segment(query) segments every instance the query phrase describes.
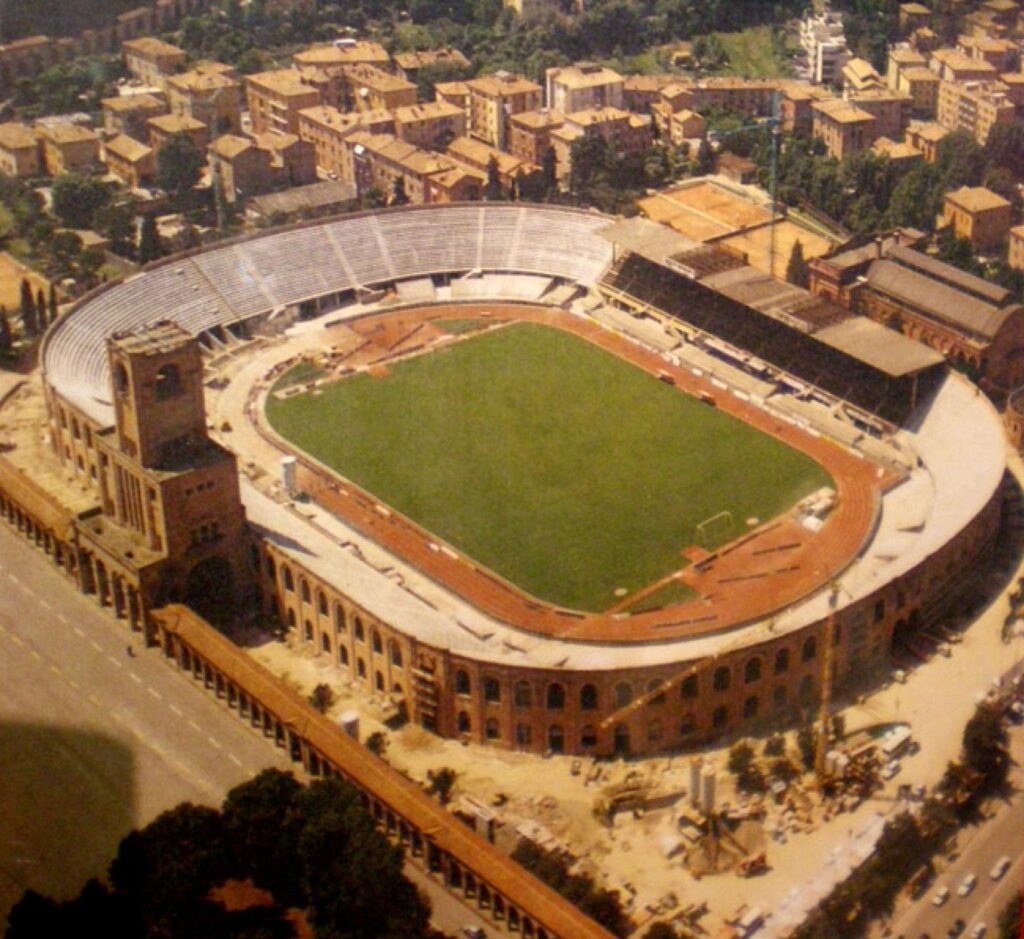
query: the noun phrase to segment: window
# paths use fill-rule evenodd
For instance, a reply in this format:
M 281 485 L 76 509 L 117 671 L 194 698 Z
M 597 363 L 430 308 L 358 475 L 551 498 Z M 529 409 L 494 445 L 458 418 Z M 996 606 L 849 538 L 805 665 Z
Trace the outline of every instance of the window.
M 318 611 L 320 615 L 328 615 L 328 603 L 325 595 L 322 591 L 318 591 L 317 597 L 318 605 Z
M 384 692 L 385 688 L 385 683 L 383 675 L 381 671 L 377 670 L 375 673 L 375 677 L 374 681 L 376 690 L 380 692 Z
M 547 708 L 550 710 L 562 710 L 565 706 L 565 691 L 563 685 L 556 683 L 552 683 L 548 685 L 547 694 Z
M 654 705 L 663 705 L 666 700 L 666 696 L 664 692 L 659 690 L 663 684 L 661 680 L 656 679 L 649 682 L 647 690 L 648 694 L 654 695 L 649 699 L 649 704 Z
M 294 592 L 294 583 L 291 571 L 287 566 L 282 566 L 281 570 L 283 583 L 286 591 Z
M 471 693 L 471 685 L 469 673 L 463 669 L 458 669 L 455 673 L 455 690 L 457 694 L 468 695 Z
M 310 621 L 307 618 L 304 622 L 304 635 L 306 640 L 311 640 L 313 637 L 313 627 Z
M 661 740 L 663 735 L 663 726 L 660 720 L 653 720 L 648 726 L 647 730 L 648 742 L 657 742 Z
M 357 674 L 359 678 L 366 678 L 366 668 L 365 661 L 361 658 L 357 658 Z
M 529 746 L 532 741 L 532 730 L 529 724 L 519 723 L 516 727 L 516 743 L 520 746 Z
M 722 666 L 714 671 L 713 686 L 716 691 L 722 691 L 729 689 L 731 682 L 731 674 L 728 667 Z
M 309 603 L 311 600 L 310 588 L 308 583 L 303 577 L 300 581 L 301 598 L 304 603 Z
M 750 696 L 744 701 L 743 714 L 744 718 L 752 718 L 757 716 L 759 708 L 759 701 L 757 696 Z
M 816 656 L 816 638 L 812 636 L 806 639 L 802 648 L 802 661 L 806 662 L 813 660 Z
M 515 685 L 514 699 L 514 703 L 517 708 L 527 708 L 531 707 L 532 701 L 531 687 L 527 681 L 520 681 Z
M 790 659 L 790 654 L 788 648 L 780 648 L 776 653 L 774 663 L 774 672 L 776 675 L 783 674 L 789 669 Z
M 336 603 L 334 609 L 334 619 L 335 631 L 339 634 L 345 633 L 346 629 L 346 620 L 344 608 L 339 604 Z
M 390 657 L 392 665 L 401 668 L 403 665 L 403 657 L 401 649 L 397 642 L 394 640 L 390 640 L 389 644 L 390 652 Z
M 329 653 L 331 650 L 331 643 L 329 635 L 326 633 L 321 633 L 321 641 L 322 651 Z
M 747 685 L 757 681 L 761 678 L 762 668 L 761 658 L 756 657 L 751 659 L 746 663 L 744 671 L 744 680 Z
M 679 730 L 680 736 L 687 736 L 693 733 L 696 729 L 697 723 L 695 715 L 691 713 L 683 716 L 680 721 Z
M 686 700 L 698 698 L 699 688 L 698 676 L 695 674 L 687 677 L 681 684 L 680 689 L 681 699 Z
M 812 676 L 808 675 L 801 680 L 799 691 L 799 697 L 802 702 L 806 703 L 811 701 L 814 695 L 814 682 Z
M 357 641 L 365 642 L 365 633 L 363 624 L 359 616 L 354 616 L 354 633 Z
M 592 684 L 585 684 L 582 688 L 580 694 L 580 706 L 582 710 L 593 710 L 598 708 L 598 694 L 596 686 Z
M 500 739 L 500 732 L 498 720 L 494 718 L 490 718 L 486 721 L 485 728 L 485 735 L 488 740 L 496 740 Z
M 581 748 L 591 748 L 597 746 L 597 736 L 596 729 L 591 725 L 587 725 L 582 728 L 580 739 Z
M 548 734 L 548 749 L 553 753 L 560 753 L 564 752 L 564 733 L 563 728 L 559 725 L 551 725 Z
M 773 689 L 773 705 L 776 710 L 783 708 L 786 704 L 787 695 L 786 686 L 780 685 Z
M 616 685 L 614 691 L 615 707 L 621 707 L 628 705 L 632 699 L 632 687 L 627 683 L 623 682 Z
M 462 711 L 458 713 L 457 720 L 457 729 L 460 734 L 466 734 L 470 732 L 471 728 L 471 721 L 467 712 Z
M 381 635 L 378 629 L 373 628 L 371 632 L 371 637 L 372 651 L 380 655 L 383 651 L 383 645 Z
M 349 663 L 349 654 L 347 648 L 343 645 L 339 645 L 338 649 L 339 655 L 339 660 L 341 664 L 347 666 Z
M 178 395 L 182 392 L 182 384 L 180 371 L 176 365 L 169 363 L 161 367 L 156 374 L 156 386 L 155 391 L 157 400 L 165 400 Z
M 483 692 L 485 701 L 494 702 L 499 702 L 501 698 L 500 685 L 499 681 L 495 678 L 491 677 L 485 677 L 483 681 Z
M 294 610 L 289 608 L 287 611 L 287 624 L 289 628 L 293 628 L 297 625 L 297 621 L 296 616 Z
M 712 724 L 714 728 L 719 729 L 725 726 L 728 721 L 728 708 L 725 706 L 720 706 L 714 710 L 712 717 Z

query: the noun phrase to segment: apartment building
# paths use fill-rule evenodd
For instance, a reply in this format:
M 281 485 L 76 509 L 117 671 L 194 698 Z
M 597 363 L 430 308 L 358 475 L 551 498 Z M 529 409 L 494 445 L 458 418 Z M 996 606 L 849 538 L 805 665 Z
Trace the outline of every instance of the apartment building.
M 352 178 L 361 196 L 374 188 L 389 201 L 399 183 L 408 201 L 413 204 L 424 204 L 435 198 L 445 202 L 478 198 L 483 184 L 479 177 L 458 166 L 451 158 L 445 155 L 424 151 L 389 134 L 373 135 L 360 131 L 351 135 L 344 143 L 349 155 Z
M 880 75 L 869 62 L 861 58 L 849 58 L 841 69 L 841 83 L 843 87 L 845 96 L 870 89 L 877 89 L 883 85 L 883 81 Z
M 152 118 L 148 121 L 149 135 L 149 144 L 155 151 L 159 151 L 171 136 L 178 134 L 184 134 L 190 137 L 198 150 L 205 151 L 209 143 L 210 137 L 209 129 L 206 124 L 185 115 L 173 114 L 167 114 Z
M 155 154 L 152 148 L 127 135 L 120 134 L 105 143 L 103 150 L 103 158 L 109 172 L 119 178 L 129 187 L 137 188 L 149 185 L 152 181 L 156 170 Z
M 957 49 L 972 58 L 984 61 L 991 65 L 999 72 L 1008 71 L 1018 64 L 1020 56 L 1020 48 L 1013 42 L 1007 39 L 1001 38 L 983 37 L 962 35 L 957 38 Z
M 396 108 L 393 113 L 395 134 L 399 139 L 425 149 L 444 149 L 453 139 L 465 135 L 467 127 L 466 116 L 462 109 L 445 101 L 434 101 L 425 103 Z
M 623 108 L 624 84 L 622 76 L 610 68 L 592 63 L 579 63 L 568 67 L 556 67 L 547 69 L 545 74 L 546 104 L 548 108 L 564 113 L 607 107 Z
M 650 148 L 652 137 L 652 118 L 614 108 L 588 109 L 566 115 L 563 125 L 551 133 L 551 142 L 556 158 L 556 176 L 560 184 L 567 184 L 572 171 L 572 150 L 575 143 L 587 137 L 602 137 L 612 152 L 622 154 L 643 152 Z
M 101 100 L 103 130 L 109 135 L 115 136 L 121 134 L 131 137 L 142 143 L 148 143 L 149 136 L 148 119 L 168 113 L 168 105 L 164 97 L 146 93 L 105 98 Z
M 285 133 L 297 133 L 299 112 L 323 103 L 320 92 L 304 80 L 301 72 L 296 69 L 281 69 L 249 75 L 246 79 L 246 94 L 253 132 L 258 133 L 274 130 Z
M 876 121 L 871 132 L 876 136 L 901 137 L 909 123 L 913 104 L 912 96 L 906 92 L 881 87 L 877 87 L 853 94 L 847 99 L 848 103 L 874 116 Z
M 623 80 L 623 108 L 635 112 L 641 113 L 646 112 L 653 103 L 658 100 L 662 90 L 667 85 L 674 84 L 679 81 L 679 76 L 670 74 L 657 74 L 653 75 L 635 75 L 625 76 Z
M 507 151 L 514 156 L 537 165 L 543 165 L 545 156 L 551 145 L 551 132 L 562 126 L 565 116 L 560 112 L 548 109 L 524 112 L 513 116 L 508 121 Z
M 802 82 L 781 82 L 779 108 L 782 129 L 786 132 L 807 135 L 811 134 L 813 125 L 813 104 L 818 101 L 828 100 L 833 97 L 827 89 Z
M 366 111 L 393 110 L 398 108 L 411 106 L 417 104 L 417 90 L 415 84 L 372 65 L 360 64 L 344 68 L 342 72 L 346 110 Z
M 928 7 L 916 2 L 902 3 L 899 8 L 899 26 L 901 35 L 905 35 L 928 24 L 930 17 L 930 11 Z
M 837 82 L 843 66 L 849 57 L 842 21 L 841 14 L 830 11 L 826 8 L 822 13 L 809 12 L 800 23 L 800 43 L 807 55 L 810 80 L 817 84 L 833 84 Z
M 527 177 L 539 172 L 539 165 L 510 154 L 468 137 L 461 137 L 451 141 L 445 153 L 457 163 L 481 176 L 486 183 L 492 162 L 496 165 L 499 183 L 506 192 L 510 191 L 522 177 Z
M 65 173 L 91 173 L 100 166 L 100 143 L 98 135 L 90 129 L 70 122 L 54 122 L 38 125 L 37 130 L 42 152 L 42 160 L 46 173 L 52 177 Z
M 816 102 L 812 105 L 813 113 L 812 136 L 823 141 L 829 155 L 839 160 L 862 151 L 869 147 L 878 135 L 875 131 L 877 121 L 874 115 L 852 103 L 841 99 Z
M 315 45 L 293 55 L 293 64 L 298 68 L 323 69 L 326 73 L 339 76 L 344 68 L 360 65 L 370 65 L 386 70 L 390 65 L 390 55 L 379 43 L 367 40 L 340 39 L 333 43 Z
M 936 122 L 929 122 L 910 125 L 905 134 L 905 142 L 920 152 L 925 162 L 930 163 L 935 163 L 938 153 L 939 144 L 951 132 L 946 128 Z
M 398 74 L 407 81 L 416 82 L 419 74 L 423 68 L 436 66 L 445 66 L 455 69 L 469 69 L 470 63 L 458 49 L 452 48 L 441 49 L 413 51 L 395 54 L 393 60 Z
M 891 88 L 899 88 L 899 76 L 904 69 L 927 67 L 928 60 L 926 56 L 918 50 L 906 43 L 898 43 L 890 47 L 887 57 L 886 84 Z
M 512 115 L 538 109 L 542 103 L 542 90 L 539 85 L 523 77 L 503 71 L 465 82 L 469 92 L 469 134 L 501 150 L 506 148 L 507 122 Z
M 938 123 L 950 130 L 963 130 L 973 135 L 980 145 L 984 145 L 992 128 L 998 124 L 1013 124 L 1016 120 L 1017 110 L 1008 93 L 1010 87 L 1000 82 L 958 82 L 943 81 L 940 86 L 936 118 Z
M 185 50 L 151 36 L 147 36 L 122 42 L 121 50 L 126 69 L 131 75 L 150 87 L 162 88 L 167 77 L 183 70 L 187 59 Z
M 17 178 L 31 178 L 39 175 L 41 167 L 39 142 L 35 133 L 30 127 L 19 122 L 8 122 L 0 124 L 0 173 Z
M 951 226 L 956 237 L 968 239 L 975 251 L 988 251 L 997 247 L 1007 236 L 1010 228 L 1012 209 L 1011 203 L 985 187 L 964 187 L 945 194 L 943 205 L 942 224 Z
M 394 116 L 389 112 L 368 112 L 360 114 L 342 111 L 324 104 L 299 112 L 299 137 L 313 144 L 316 164 L 329 174 L 351 180 L 350 172 L 346 175 L 344 140 L 353 132 L 362 131 L 373 134 L 394 133 Z
M 216 138 L 209 146 L 208 153 L 211 177 L 220 188 L 226 200 L 231 203 L 276 189 L 311 183 L 317 181 L 313 145 L 293 135 L 270 131 L 251 138 L 228 134 Z
M 982 59 L 973 58 L 956 49 L 942 48 L 932 52 L 929 61 L 929 67 L 944 81 L 961 83 L 971 81 L 990 81 L 998 78 L 998 69 Z
M 900 71 L 896 86 L 897 90 L 910 95 L 912 103 L 911 111 L 913 116 L 920 119 L 934 118 L 937 112 L 941 80 L 937 74 L 925 66 L 914 66 Z
M 188 117 L 201 122 L 207 126 L 215 136 L 225 133 L 239 133 L 241 128 L 242 94 L 241 85 L 231 72 L 220 68 L 207 66 L 188 71 L 168 78 L 165 88 L 171 113 Z

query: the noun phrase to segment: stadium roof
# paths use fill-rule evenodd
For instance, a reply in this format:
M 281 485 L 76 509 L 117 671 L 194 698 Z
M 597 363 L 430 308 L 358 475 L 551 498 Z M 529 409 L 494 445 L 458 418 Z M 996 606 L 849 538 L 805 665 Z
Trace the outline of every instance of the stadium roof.
M 598 235 L 613 243 L 619 248 L 628 250 L 658 264 L 663 264 L 673 256 L 699 247 L 699 243 L 665 226 L 640 217 L 634 217 L 619 221 L 597 231 Z
M 815 338 L 825 344 L 861 361 L 868 363 L 878 370 L 895 377 L 911 374 L 942 363 L 944 359 L 941 353 L 865 317 L 854 317 L 815 332 Z

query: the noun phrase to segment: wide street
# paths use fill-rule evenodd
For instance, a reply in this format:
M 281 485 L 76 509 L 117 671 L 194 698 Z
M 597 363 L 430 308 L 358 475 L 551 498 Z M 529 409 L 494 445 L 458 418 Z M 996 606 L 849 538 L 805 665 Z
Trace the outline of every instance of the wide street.
M 157 649 L 144 650 L 125 625 L 78 592 L 44 556 L 5 526 L 0 526 L 0 925 L 26 887 L 60 898 L 74 896 L 89 877 L 103 876 L 122 836 L 183 800 L 218 806 L 229 789 L 268 766 L 290 768 L 302 778 L 302 768 L 291 764 L 280 750 L 168 663 Z M 467 923 L 482 923 L 467 907 L 409 864 L 406 872 L 430 895 L 436 926 L 453 931 Z

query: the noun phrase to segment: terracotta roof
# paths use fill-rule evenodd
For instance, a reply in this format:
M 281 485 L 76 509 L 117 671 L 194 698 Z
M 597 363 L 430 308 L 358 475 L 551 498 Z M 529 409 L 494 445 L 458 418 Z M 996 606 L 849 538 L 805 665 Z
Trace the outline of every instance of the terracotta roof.
M 40 132 L 48 139 L 56 144 L 60 144 L 91 141 L 98 141 L 98 137 L 91 129 L 69 122 L 40 125 Z
M 1010 207 L 1011 203 L 996 193 L 984 187 L 972 187 L 964 186 L 954 191 L 946 193 L 945 200 L 969 212 L 985 211 Z
M 230 87 L 239 87 L 239 83 L 232 77 L 219 71 L 197 70 L 191 70 L 168 78 L 167 82 L 169 86 L 185 91 L 212 91 Z
M 564 122 L 565 116 L 561 111 L 546 109 L 539 109 L 520 113 L 510 116 L 509 122 L 530 129 L 560 126 Z
M 301 72 L 296 69 L 278 69 L 250 75 L 246 78 L 247 83 L 260 89 L 268 90 L 286 97 L 293 96 L 307 96 L 311 94 L 319 94 L 315 88 L 304 81 Z
M 184 132 L 196 131 L 206 129 L 206 125 L 202 122 L 186 115 L 176 114 L 166 114 L 150 118 L 147 123 L 159 130 L 170 134 Z
M 121 134 L 104 143 L 105 153 L 114 155 L 130 162 L 137 162 L 152 154 L 151 148 L 133 138 Z
M 297 63 L 326 66 L 352 64 L 359 62 L 375 62 L 386 63 L 391 60 L 385 48 L 376 42 L 361 40 L 353 44 L 337 46 L 333 44 L 315 45 L 295 54 L 292 59 Z
M 416 69 L 439 63 L 452 63 L 462 67 L 468 66 L 469 62 L 466 58 L 458 49 L 449 48 L 432 50 L 422 50 L 398 53 L 393 57 L 396 64 L 404 70 Z
M 228 160 L 234 159 L 240 154 L 254 146 L 251 139 L 229 134 L 225 134 L 212 141 L 208 148 L 214 154 Z
M 157 56 L 157 55 L 178 57 L 183 59 L 187 55 L 185 50 L 154 37 L 147 36 L 122 42 L 122 49 L 146 55 Z
M 573 89 L 593 87 L 624 82 L 622 76 L 613 70 L 603 66 L 575 66 L 547 69 L 547 79 L 557 84 Z
M 527 93 L 541 93 L 542 87 L 522 76 L 494 74 L 467 81 L 466 85 L 470 91 L 477 91 L 485 95 L 501 97 Z
M 396 123 L 406 123 L 427 120 L 440 119 L 464 115 L 463 109 L 444 100 L 422 103 L 421 104 L 399 107 L 394 110 L 393 115 Z
M 468 83 L 464 81 L 452 81 L 450 82 L 439 82 L 434 84 L 435 94 L 460 95 L 469 95 L 469 88 Z
M 0 147 L 6 150 L 35 149 L 38 144 L 37 137 L 31 128 L 18 122 L 7 122 L 0 125 Z
M 356 82 L 368 88 L 382 92 L 415 89 L 415 85 L 405 79 L 368 64 L 356 64 L 345 68 L 344 72 L 350 81 Z
M 590 126 L 609 123 L 626 119 L 631 116 L 631 112 L 612 107 L 586 109 L 566 115 L 566 122 L 580 126 Z
M 102 110 L 117 112 L 125 112 L 137 110 L 153 110 L 167 107 L 165 101 L 150 93 L 133 94 L 101 99 Z
M 935 72 L 925 66 L 913 66 L 903 69 L 900 74 L 901 81 L 904 78 L 911 82 L 919 82 L 938 83 L 942 80 Z
M 846 124 L 855 123 L 862 123 L 875 120 L 874 115 L 844 100 L 838 99 L 827 101 L 816 102 L 811 106 L 818 112 L 837 122 Z

